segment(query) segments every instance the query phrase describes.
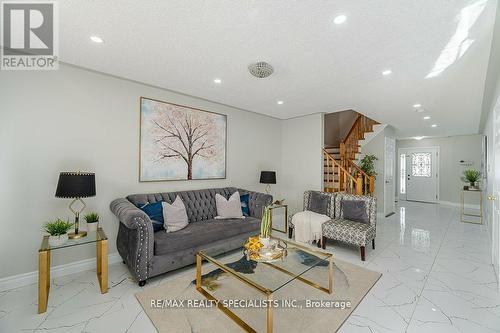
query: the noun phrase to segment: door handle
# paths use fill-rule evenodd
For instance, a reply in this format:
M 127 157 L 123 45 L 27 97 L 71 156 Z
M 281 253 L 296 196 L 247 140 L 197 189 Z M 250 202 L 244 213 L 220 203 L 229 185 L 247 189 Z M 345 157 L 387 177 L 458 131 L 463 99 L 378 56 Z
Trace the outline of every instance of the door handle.
M 488 195 L 487 198 L 487 199 L 491 201 L 495 201 L 497 198 L 496 197 L 492 195 Z

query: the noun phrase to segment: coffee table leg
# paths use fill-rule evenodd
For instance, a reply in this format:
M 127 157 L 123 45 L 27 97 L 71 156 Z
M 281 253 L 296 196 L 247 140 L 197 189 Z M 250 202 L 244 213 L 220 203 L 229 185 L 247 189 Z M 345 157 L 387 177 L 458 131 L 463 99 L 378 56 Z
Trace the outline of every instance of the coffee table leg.
M 39 261 L 38 284 L 38 313 L 40 314 L 46 312 L 48 300 L 48 297 L 50 289 L 50 251 L 46 250 L 47 251 L 39 251 Z
M 268 304 L 267 305 L 267 333 L 272 333 L 273 331 L 273 319 L 272 302 L 273 298 L 272 294 L 268 294 L 270 295 L 267 295 Z
M 201 288 L 201 270 L 202 262 L 202 258 L 197 252 L 196 257 L 196 289 Z
M 96 246 L 96 251 L 97 269 L 96 269 L 98 281 L 99 281 L 101 293 L 103 294 L 108 292 L 108 254 L 107 239 L 97 241 Z
M 329 277 L 328 292 L 331 294 L 333 291 L 333 257 L 332 255 L 329 259 L 329 263 L 328 270 Z

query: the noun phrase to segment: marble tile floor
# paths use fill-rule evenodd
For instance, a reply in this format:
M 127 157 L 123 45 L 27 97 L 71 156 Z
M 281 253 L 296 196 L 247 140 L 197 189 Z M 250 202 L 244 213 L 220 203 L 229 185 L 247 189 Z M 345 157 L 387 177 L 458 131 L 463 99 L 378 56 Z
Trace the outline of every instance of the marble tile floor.
M 329 242 L 327 248 L 339 258 L 383 273 L 381 278 L 340 329 L 342 333 L 365 332 L 500 332 L 500 295 L 493 268 L 489 261 L 491 251 L 490 238 L 485 226 L 460 223 L 458 209 L 450 206 L 404 202 L 397 207 L 397 214 L 378 220 L 376 249 L 367 248 L 366 262 L 360 262 L 358 249 L 334 242 Z M 63 277 L 52 280 L 48 309 L 45 314 L 37 315 L 37 284 L 0 292 L 0 332 L 137 332 L 144 333 L 156 331 L 133 295 L 142 289 L 131 279 L 125 266 L 120 263 L 109 266 L 110 291 L 100 296 L 94 270 Z M 157 285 L 185 274 L 194 275 L 194 267 L 189 267 L 149 280 L 147 286 Z

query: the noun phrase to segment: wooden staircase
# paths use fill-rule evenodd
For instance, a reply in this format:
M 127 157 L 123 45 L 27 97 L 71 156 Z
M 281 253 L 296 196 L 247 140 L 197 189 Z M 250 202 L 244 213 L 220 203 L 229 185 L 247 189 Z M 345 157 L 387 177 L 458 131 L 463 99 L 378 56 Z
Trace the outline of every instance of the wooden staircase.
M 339 147 L 326 147 L 323 149 L 324 161 L 324 192 L 343 192 L 361 195 L 371 195 L 374 191 L 374 177 L 366 174 L 356 163 L 356 154 L 360 152 L 360 146 L 359 141 L 364 139 L 366 133 L 373 132 L 373 126 L 379 123 L 359 113 L 354 123 L 347 135 L 340 143 Z

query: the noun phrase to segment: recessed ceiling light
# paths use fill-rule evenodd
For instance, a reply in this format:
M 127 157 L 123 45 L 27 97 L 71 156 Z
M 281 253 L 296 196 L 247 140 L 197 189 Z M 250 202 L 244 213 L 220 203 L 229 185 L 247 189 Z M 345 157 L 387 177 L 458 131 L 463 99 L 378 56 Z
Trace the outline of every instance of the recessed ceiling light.
M 434 128 L 437 127 L 439 126 L 436 124 L 433 124 L 430 126 Z
M 284 101 L 280 100 L 278 101 L 277 102 L 278 105 L 283 105 L 284 103 Z
M 219 78 L 215 78 L 213 81 L 214 83 L 219 84 L 223 81 Z
M 392 74 L 392 70 L 388 69 L 386 71 L 385 69 L 382 73 L 382 75 L 387 76 L 391 74 Z
M 417 136 L 413 138 L 416 140 L 421 140 L 425 137 L 421 136 Z
M 424 120 L 428 120 L 432 118 L 429 116 L 424 116 L 423 118 Z
M 416 104 L 414 104 L 413 107 L 416 108 L 420 108 L 422 105 L 418 103 Z
M 92 36 L 90 37 L 91 41 L 92 41 L 96 43 L 104 43 L 104 41 L 101 37 L 97 36 Z
M 347 18 L 346 15 L 339 15 L 334 18 L 334 23 L 338 25 L 343 23 L 345 22 Z

